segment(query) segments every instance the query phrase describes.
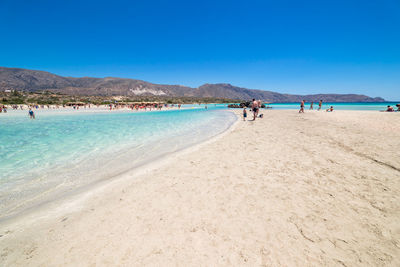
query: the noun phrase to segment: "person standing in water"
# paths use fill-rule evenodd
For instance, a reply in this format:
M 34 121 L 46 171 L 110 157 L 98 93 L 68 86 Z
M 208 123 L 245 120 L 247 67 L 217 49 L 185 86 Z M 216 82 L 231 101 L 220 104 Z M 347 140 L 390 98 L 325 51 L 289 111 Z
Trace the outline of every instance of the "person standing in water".
M 30 108 L 28 113 L 30 117 L 30 119 L 35 119 L 35 115 L 32 109 L 31 110 Z
M 311 102 L 310 105 L 310 110 L 313 110 L 313 102 Z
M 300 108 L 299 113 L 304 113 L 304 110 L 305 100 L 302 100 L 300 104 Z
M 322 100 L 320 100 L 319 103 L 318 111 L 321 110 L 322 106 Z

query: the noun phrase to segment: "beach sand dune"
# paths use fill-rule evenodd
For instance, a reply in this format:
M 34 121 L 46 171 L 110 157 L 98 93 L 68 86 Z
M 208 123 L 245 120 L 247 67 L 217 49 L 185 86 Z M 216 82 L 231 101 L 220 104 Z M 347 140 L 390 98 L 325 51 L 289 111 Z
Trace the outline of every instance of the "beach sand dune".
M 64 201 L 57 208 L 53 206 L 0 225 L 0 266 L 51 266 L 67 265 L 84 266 L 101 265 L 138 266 L 146 265 L 157 266 L 218 266 L 400 266 L 400 114 L 351 111 L 320 112 L 264 111 L 264 118 L 254 121 L 238 121 L 228 133 L 191 151 L 173 155 L 168 162 L 140 174 L 128 174 L 91 191 L 77 203 L 73 200 Z

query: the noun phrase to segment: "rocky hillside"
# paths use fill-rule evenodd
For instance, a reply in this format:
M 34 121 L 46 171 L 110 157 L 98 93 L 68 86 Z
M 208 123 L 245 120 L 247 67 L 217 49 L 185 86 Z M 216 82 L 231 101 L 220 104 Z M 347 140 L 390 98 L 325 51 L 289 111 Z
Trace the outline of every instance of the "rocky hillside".
M 27 91 L 32 92 L 46 90 L 58 92 L 65 94 L 74 95 L 115 96 L 127 96 L 131 97 L 138 96 L 194 97 L 211 98 L 222 98 L 244 100 L 255 98 L 268 102 L 297 102 L 303 99 L 307 101 L 317 101 L 322 98 L 325 102 L 384 102 L 382 98 L 374 98 L 363 95 L 349 94 L 337 94 L 297 95 L 283 94 L 271 91 L 257 90 L 238 87 L 228 84 L 205 84 L 197 88 L 193 88 L 179 85 L 164 85 L 156 84 L 134 79 L 115 78 L 111 77 L 101 78 L 82 77 L 84 78 L 63 77 L 48 72 L 14 68 L 0 67 L 0 91 L 10 90 Z

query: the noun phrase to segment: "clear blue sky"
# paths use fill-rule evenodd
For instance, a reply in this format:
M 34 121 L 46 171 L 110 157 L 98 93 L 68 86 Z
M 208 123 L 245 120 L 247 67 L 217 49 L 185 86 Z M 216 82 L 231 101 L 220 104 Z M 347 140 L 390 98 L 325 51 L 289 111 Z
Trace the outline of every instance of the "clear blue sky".
M 0 0 L 0 66 L 25 68 L 43 70 L 66 76 L 90 76 L 101 77 L 110 76 L 140 79 L 156 83 L 179 84 L 196 87 L 204 83 L 215 83 L 224 82 L 249 88 L 270 90 L 286 93 L 308 94 L 315 93 L 360 93 L 372 96 L 381 96 L 388 100 L 400 100 L 400 0 L 344 1 L 207 1 L 176 1 L 172 0 L 158 1 L 100 1 L 48 1 L 38 0 L 32 1 Z

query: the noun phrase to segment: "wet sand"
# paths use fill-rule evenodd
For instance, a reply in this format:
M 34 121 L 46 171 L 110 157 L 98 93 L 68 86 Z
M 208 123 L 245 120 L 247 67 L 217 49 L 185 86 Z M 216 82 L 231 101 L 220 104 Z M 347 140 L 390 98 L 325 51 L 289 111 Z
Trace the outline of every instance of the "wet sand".
M 76 197 L 57 202 L 0 225 L 0 266 L 114 265 L 131 266 L 153 265 L 210 266 L 220 265 L 277 266 L 400 266 L 400 113 L 386 113 L 363 111 L 307 112 L 299 115 L 296 111 L 263 111 L 265 118 L 254 121 L 238 121 L 230 131 L 215 139 L 186 151 L 172 155 L 167 159 L 132 173 L 126 174 Z

